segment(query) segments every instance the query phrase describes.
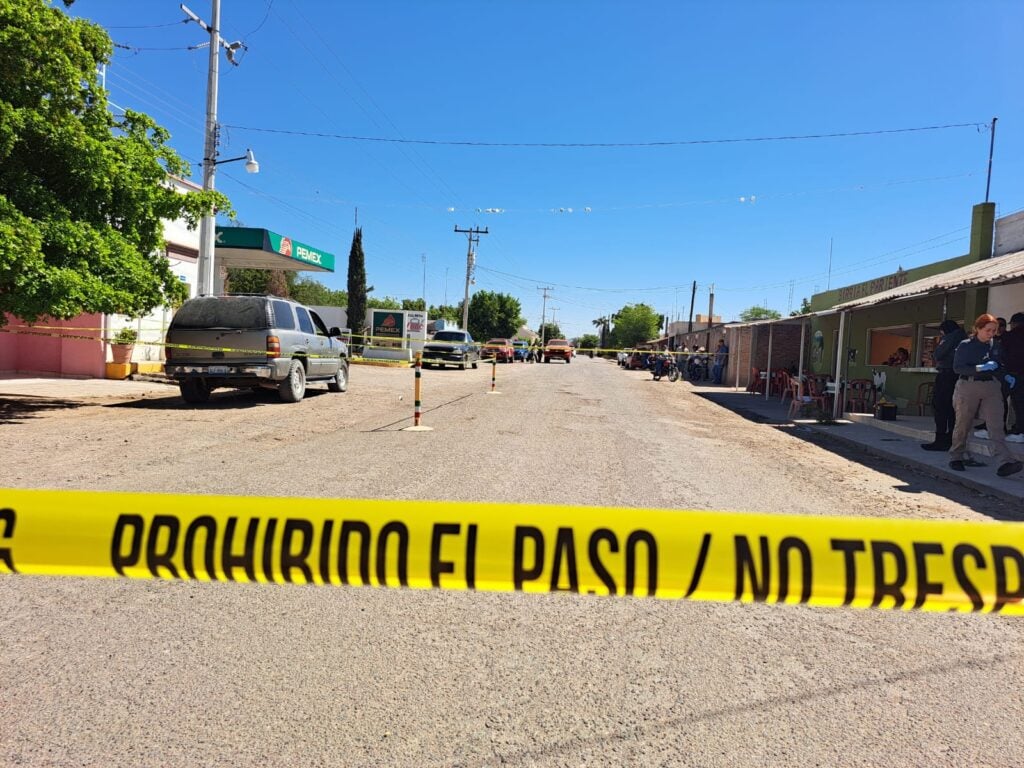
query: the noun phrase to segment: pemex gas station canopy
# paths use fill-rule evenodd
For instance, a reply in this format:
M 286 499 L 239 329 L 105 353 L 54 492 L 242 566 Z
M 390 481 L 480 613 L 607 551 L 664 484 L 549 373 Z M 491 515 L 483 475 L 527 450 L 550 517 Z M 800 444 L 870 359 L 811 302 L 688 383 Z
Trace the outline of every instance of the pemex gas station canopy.
M 217 226 L 216 231 L 215 258 L 218 265 L 230 268 L 251 268 L 298 271 L 335 272 L 335 255 L 310 246 L 293 239 L 262 228 L 226 227 Z

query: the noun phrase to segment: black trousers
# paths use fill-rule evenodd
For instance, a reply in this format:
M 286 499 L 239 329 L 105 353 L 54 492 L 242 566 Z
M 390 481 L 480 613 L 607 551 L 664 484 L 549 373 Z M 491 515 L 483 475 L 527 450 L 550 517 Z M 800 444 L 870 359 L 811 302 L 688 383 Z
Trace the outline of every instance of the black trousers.
M 953 396 L 958 376 L 953 370 L 940 370 L 935 379 L 932 403 L 933 407 L 936 435 L 936 441 L 951 440 L 955 425 L 955 410 L 953 404 Z
M 1024 381 L 1018 380 L 1017 386 L 1010 390 L 1010 398 L 1014 406 L 1015 418 L 1015 424 L 1012 431 L 1019 433 L 1024 433 Z M 1017 377 L 1019 379 L 1024 377 Z

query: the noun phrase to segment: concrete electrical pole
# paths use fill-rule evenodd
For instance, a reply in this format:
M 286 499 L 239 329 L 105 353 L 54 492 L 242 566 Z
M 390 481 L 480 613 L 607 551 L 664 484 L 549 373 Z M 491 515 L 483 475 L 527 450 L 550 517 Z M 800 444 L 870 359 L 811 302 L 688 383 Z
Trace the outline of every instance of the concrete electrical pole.
M 538 287 L 538 290 L 543 290 L 542 315 L 542 321 L 540 330 L 541 346 L 543 348 L 545 341 L 545 333 L 546 311 L 546 302 L 548 298 L 548 292 L 552 287 Z
M 214 190 L 217 159 L 218 127 L 217 116 L 219 66 L 219 54 L 222 45 L 226 50 L 229 62 L 237 66 L 234 56 L 235 51 L 246 47 L 239 41 L 230 44 L 220 36 L 220 0 L 211 0 L 211 21 L 209 25 L 184 5 L 180 5 L 181 10 L 210 35 L 205 128 L 205 139 L 203 161 L 203 191 Z M 216 280 L 214 260 L 215 236 L 215 215 L 212 211 L 201 219 L 198 264 L 198 284 L 197 291 L 199 295 L 213 294 Z M 233 160 L 245 159 L 247 171 L 253 173 L 259 172 L 251 151 L 247 151 L 247 155 Z
M 454 229 L 455 233 L 462 233 L 467 234 L 468 245 L 467 256 L 467 266 L 463 307 L 462 320 L 462 329 L 468 331 L 469 288 L 472 280 L 473 270 L 475 263 L 475 253 L 473 247 L 474 243 L 479 243 L 479 235 L 484 235 L 489 234 L 487 227 L 482 229 L 475 227 L 468 229 L 461 229 L 456 225 Z

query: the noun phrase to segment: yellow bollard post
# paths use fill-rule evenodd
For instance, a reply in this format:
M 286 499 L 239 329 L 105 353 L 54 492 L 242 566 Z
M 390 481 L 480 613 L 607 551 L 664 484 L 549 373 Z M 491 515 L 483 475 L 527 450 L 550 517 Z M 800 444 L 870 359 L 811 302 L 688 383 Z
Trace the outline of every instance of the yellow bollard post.
M 492 367 L 491 386 L 490 390 L 487 394 L 502 394 L 496 390 L 496 377 L 497 361 L 496 357 L 492 359 Z

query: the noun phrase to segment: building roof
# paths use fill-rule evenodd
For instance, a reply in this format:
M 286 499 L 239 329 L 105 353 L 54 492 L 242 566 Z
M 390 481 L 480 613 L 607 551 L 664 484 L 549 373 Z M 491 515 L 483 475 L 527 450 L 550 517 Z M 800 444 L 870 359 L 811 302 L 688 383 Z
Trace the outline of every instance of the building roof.
M 1024 281 L 1024 251 L 1017 251 L 1006 255 L 974 262 L 965 266 L 905 284 L 901 286 L 837 305 L 831 309 L 841 311 L 864 307 L 886 302 L 932 294 L 961 290 L 968 288 Z

